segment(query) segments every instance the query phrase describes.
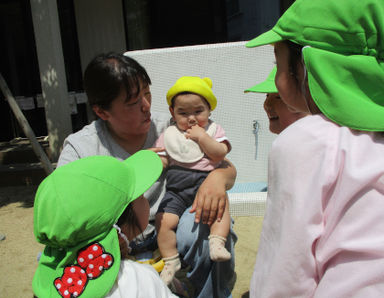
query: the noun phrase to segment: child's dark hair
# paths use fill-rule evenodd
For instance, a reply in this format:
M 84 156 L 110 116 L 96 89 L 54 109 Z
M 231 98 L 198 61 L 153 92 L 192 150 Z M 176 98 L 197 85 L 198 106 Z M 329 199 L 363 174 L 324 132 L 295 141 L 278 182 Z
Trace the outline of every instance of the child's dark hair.
M 140 226 L 137 218 L 135 213 L 134 212 L 132 207 L 132 203 L 125 208 L 125 209 L 122 214 L 119 218 L 117 222 L 117 224 L 120 228 L 123 224 L 128 224 L 129 228 L 133 230 L 136 228 L 138 228 L 141 234 L 143 232 Z
M 298 84 L 298 78 L 297 80 L 298 75 L 297 71 L 297 67 L 299 63 L 302 63 L 302 50 L 303 46 L 300 45 L 295 43 L 288 40 L 284 40 L 286 41 L 282 41 L 288 46 L 289 52 L 289 68 L 290 74 L 291 72 Z
M 135 60 L 122 54 L 111 52 L 106 54 L 101 54 L 95 57 L 88 65 L 84 74 L 84 88 L 86 92 L 90 106 L 96 105 L 105 110 L 109 109 L 113 100 L 118 96 L 123 88 L 125 88 L 128 100 L 138 95 L 140 91 L 140 83 L 145 85 L 150 85 L 151 81 L 145 69 Z
M 183 92 L 181 92 L 175 95 L 171 100 L 171 108 L 174 108 L 175 102 L 175 98 L 180 95 L 193 94 L 195 94 L 201 97 L 207 104 L 210 110 L 211 108 L 211 107 L 209 103 L 204 97 L 199 94 L 193 92 L 185 91 Z

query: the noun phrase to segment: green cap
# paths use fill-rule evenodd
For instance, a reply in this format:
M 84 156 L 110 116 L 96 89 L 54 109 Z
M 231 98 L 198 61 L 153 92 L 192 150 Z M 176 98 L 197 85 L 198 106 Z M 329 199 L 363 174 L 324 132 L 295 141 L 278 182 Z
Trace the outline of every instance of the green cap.
M 284 40 L 289 40 L 303 46 L 303 57 L 308 73 L 308 82 L 311 94 L 319 109 L 331 120 L 341 125 L 360 130 L 377 131 L 384 131 L 384 58 L 384 0 L 297 0 L 292 5 L 283 15 L 272 29 L 250 41 L 245 46 L 254 47 L 278 42 Z
M 120 264 L 120 250 L 117 232 L 113 226 L 127 206 L 146 191 L 158 178 L 162 171 L 162 162 L 155 152 L 144 150 L 138 152 L 123 162 L 109 156 L 93 156 L 84 158 L 65 165 L 57 169 L 40 184 L 35 197 L 34 212 L 34 233 L 38 242 L 46 245 L 41 257 L 33 279 L 33 290 L 36 296 L 43 297 L 104 297 L 111 289 L 118 275 Z
M 248 89 L 244 90 L 244 92 L 248 92 L 265 93 L 278 93 L 278 91 L 275 84 L 275 78 L 277 70 L 277 69 L 276 65 L 272 70 L 268 76 L 266 80 L 258 84 L 257 84 L 252 87 Z

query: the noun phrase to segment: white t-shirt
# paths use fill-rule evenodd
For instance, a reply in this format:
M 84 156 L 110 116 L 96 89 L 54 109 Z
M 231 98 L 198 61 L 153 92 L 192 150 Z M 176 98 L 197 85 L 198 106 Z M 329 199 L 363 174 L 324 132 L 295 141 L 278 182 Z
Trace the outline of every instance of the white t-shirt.
M 136 298 L 158 298 L 179 297 L 171 293 L 171 292 L 161 279 L 156 271 L 152 266 L 135 262 L 131 260 L 122 260 L 120 266 L 118 276 L 110 292 L 104 297 L 109 298 L 125 298 L 129 297 Z

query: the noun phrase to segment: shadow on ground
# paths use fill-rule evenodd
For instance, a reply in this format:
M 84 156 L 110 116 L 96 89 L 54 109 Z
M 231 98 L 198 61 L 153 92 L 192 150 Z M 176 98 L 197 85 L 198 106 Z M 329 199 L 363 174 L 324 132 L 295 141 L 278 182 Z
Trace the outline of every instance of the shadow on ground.
M 8 187 L 0 187 L 0 208 L 12 203 L 21 203 L 21 207 L 25 208 L 29 208 L 33 207 L 34 199 L 35 194 L 38 186 L 12 186 Z

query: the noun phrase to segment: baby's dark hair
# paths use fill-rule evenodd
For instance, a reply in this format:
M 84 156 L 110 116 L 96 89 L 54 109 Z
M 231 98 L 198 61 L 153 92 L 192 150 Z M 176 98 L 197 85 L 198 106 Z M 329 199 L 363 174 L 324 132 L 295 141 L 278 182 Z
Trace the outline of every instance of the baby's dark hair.
M 96 105 L 105 110 L 109 110 L 112 102 L 120 93 L 123 87 L 126 90 L 128 100 L 138 95 L 140 91 L 140 83 L 145 85 L 150 85 L 151 81 L 145 69 L 135 60 L 122 54 L 112 52 L 104 54 L 104 53 L 97 56 L 88 64 L 84 74 L 84 88 L 87 95 L 90 106 L 94 106 Z
M 193 92 L 186 91 L 182 92 L 181 92 L 175 95 L 171 100 L 171 106 L 169 107 L 174 108 L 175 102 L 175 98 L 180 95 L 193 94 L 195 94 L 201 97 L 207 104 L 210 110 L 211 108 L 211 107 L 209 103 L 204 97 L 199 94 Z

